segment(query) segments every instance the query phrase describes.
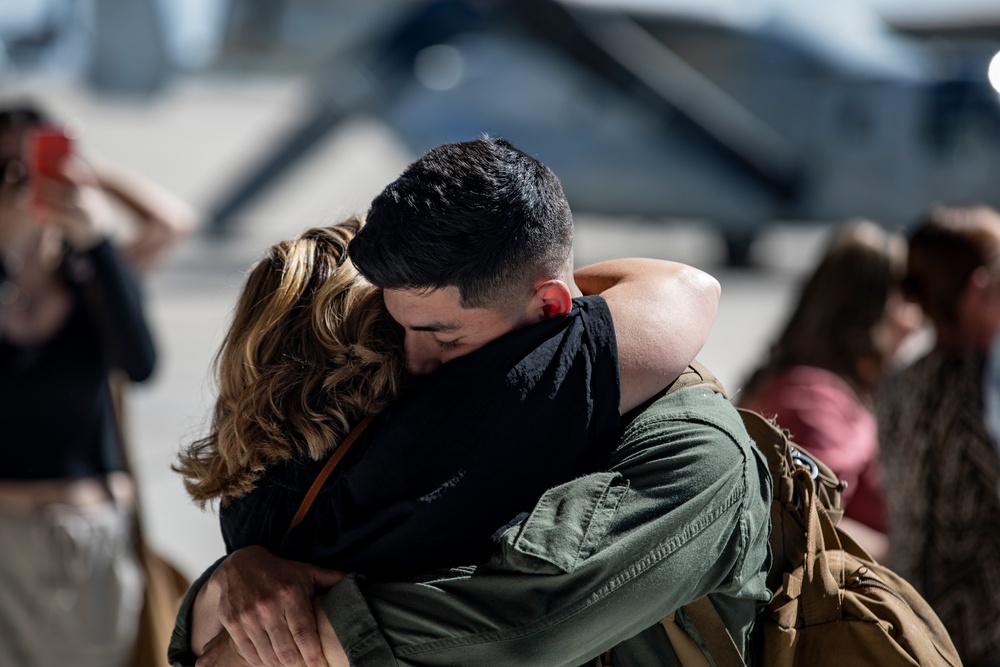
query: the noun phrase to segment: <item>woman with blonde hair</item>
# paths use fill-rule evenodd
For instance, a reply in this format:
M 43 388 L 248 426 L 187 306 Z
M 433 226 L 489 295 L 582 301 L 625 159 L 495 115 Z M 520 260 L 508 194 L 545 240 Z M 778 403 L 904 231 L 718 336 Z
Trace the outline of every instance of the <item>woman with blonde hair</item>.
M 893 364 L 903 340 L 919 326 L 919 313 L 902 299 L 901 284 L 906 254 L 905 239 L 869 221 L 848 222 L 836 231 L 822 259 L 805 284 L 790 317 L 763 365 L 752 374 L 738 398 L 741 405 L 775 418 L 780 425 L 790 431 L 794 441 L 822 459 L 847 485 L 842 498 L 846 518 L 842 526 L 880 561 L 887 557 L 888 547 L 878 454 L 877 427 L 874 415 L 874 396 Z
M 400 392 L 404 381 L 401 339 L 397 327 L 382 305 L 380 291 L 362 280 L 346 258 L 346 246 L 361 225 L 360 218 L 352 218 L 339 225 L 310 229 L 297 239 L 279 242 L 249 273 L 235 309 L 234 318 L 215 361 L 218 390 L 210 434 L 183 452 L 175 469 L 184 476 L 186 489 L 198 504 L 219 500 L 223 507 L 250 492 L 267 469 L 283 462 L 320 459 L 342 440 L 361 416 L 380 413 Z

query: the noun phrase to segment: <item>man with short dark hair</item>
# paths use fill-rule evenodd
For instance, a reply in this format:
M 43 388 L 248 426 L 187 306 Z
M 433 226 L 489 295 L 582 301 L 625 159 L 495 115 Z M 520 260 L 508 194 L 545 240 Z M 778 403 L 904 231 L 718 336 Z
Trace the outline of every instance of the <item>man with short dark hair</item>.
M 366 224 L 349 246 L 352 262 L 367 279 L 385 290 L 385 300 L 391 314 L 406 328 L 407 357 L 412 372 L 429 373 L 434 365 L 469 352 L 505 332 L 570 308 L 572 277 L 573 218 L 557 177 L 545 165 L 501 139 L 488 138 L 434 148 L 412 164 L 371 202 Z M 451 330 L 423 326 L 416 329 L 402 319 L 425 322 L 434 307 L 454 306 Z M 471 318 L 486 319 L 473 328 Z M 417 360 L 425 367 L 413 368 Z
M 711 377 L 639 405 L 682 373 L 680 367 L 657 372 L 631 372 L 621 387 L 622 406 L 640 406 L 624 418 L 621 436 L 601 471 L 589 474 L 547 491 L 529 515 L 498 536 L 498 550 L 489 563 L 388 583 L 350 575 L 320 598 L 319 626 L 329 664 L 455 664 L 577 665 L 613 648 L 614 665 L 679 665 L 659 620 L 691 601 L 709 595 L 744 655 L 755 615 L 769 597 L 764 583 L 768 561 L 770 487 L 767 467 L 728 400 L 711 386 Z M 578 294 L 602 292 L 614 282 L 597 270 L 572 272 L 572 216 L 557 178 L 545 165 L 502 140 L 488 138 L 437 147 L 416 161 L 372 202 L 367 223 L 351 245 L 351 260 L 368 279 L 385 290 L 386 307 L 404 330 L 408 369 L 420 375 L 505 337 L 508 333 L 571 312 Z M 261 622 L 254 633 L 257 638 L 287 634 L 283 596 L 303 595 L 313 582 L 298 566 L 265 554 L 242 558 L 238 552 L 214 574 L 216 594 L 240 596 Z M 699 328 L 705 315 L 697 302 L 718 297 L 718 284 L 697 271 L 680 277 L 691 289 L 664 315 Z M 619 360 L 641 367 L 666 347 L 691 345 L 683 336 L 664 341 L 632 331 L 619 341 Z M 187 607 L 181 612 L 175 644 L 187 650 Z M 311 638 L 304 633 L 294 641 L 312 656 Z M 244 641 L 249 664 L 264 664 Z M 689 361 L 701 346 L 699 342 L 679 354 Z M 697 637 L 681 612 L 676 621 Z M 476 431 L 476 415 L 467 415 L 470 431 Z

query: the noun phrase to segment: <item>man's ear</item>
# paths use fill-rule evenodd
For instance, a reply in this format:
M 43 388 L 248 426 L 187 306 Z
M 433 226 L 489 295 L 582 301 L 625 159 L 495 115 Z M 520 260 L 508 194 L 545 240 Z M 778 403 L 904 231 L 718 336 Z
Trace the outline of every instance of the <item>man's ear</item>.
M 545 320 L 564 315 L 570 312 L 572 308 L 572 297 L 570 289 L 564 281 L 552 279 L 537 284 L 532 298 L 531 307 L 535 316 L 540 320 Z

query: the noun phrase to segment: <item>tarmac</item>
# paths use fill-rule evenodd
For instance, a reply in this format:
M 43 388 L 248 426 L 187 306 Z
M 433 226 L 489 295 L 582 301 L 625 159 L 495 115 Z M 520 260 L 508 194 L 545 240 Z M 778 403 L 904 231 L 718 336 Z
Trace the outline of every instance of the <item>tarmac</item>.
M 219 239 L 199 232 L 181 243 L 165 264 L 146 278 L 147 311 L 156 335 L 160 355 L 158 371 L 149 382 L 133 387 L 128 398 L 127 428 L 147 540 L 193 577 L 224 553 L 214 508 L 199 509 L 190 501 L 177 474 L 170 467 L 180 449 L 206 432 L 214 394 L 211 378 L 212 358 L 223 336 L 246 269 L 274 241 L 295 235 L 308 226 L 332 222 L 354 211 L 364 211 L 370 199 L 414 158 L 389 129 L 373 119 L 359 118 L 345 123 L 243 217 L 231 236 Z M 158 98 L 140 102 L 97 97 L 75 86 L 58 82 L 22 82 L 16 90 L 36 95 L 57 117 L 70 118 L 79 126 L 85 155 L 131 168 L 161 183 L 205 212 L 227 186 L 294 122 L 307 94 L 303 81 L 292 79 L 230 79 L 199 78 L 180 82 Z M 714 371 L 733 396 L 782 323 L 801 277 L 818 256 L 829 229 L 825 225 L 777 224 L 761 237 L 754 250 L 762 269 L 732 271 L 720 266 L 722 244 L 703 223 L 682 220 L 660 225 L 578 215 L 575 253 L 577 265 L 619 256 L 648 256 L 686 262 L 714 274 L 722 283 L 723 295 L 715 327 L 699 359 Z

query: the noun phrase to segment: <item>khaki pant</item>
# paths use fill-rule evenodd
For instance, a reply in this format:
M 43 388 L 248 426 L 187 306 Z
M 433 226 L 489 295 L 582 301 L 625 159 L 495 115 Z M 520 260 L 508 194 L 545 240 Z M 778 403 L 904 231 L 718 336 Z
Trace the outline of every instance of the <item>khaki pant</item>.
M 81 509 L 53 504 L 31 515 L 0 514 L 0 625 L 0 665 L 15 667 L 54 667 L 64 665 L 79 667 L 117 667 L 127 664 L 135 639 L 143 592 L 141 574 L 131 539 L 131 518 L 113 503 Z

